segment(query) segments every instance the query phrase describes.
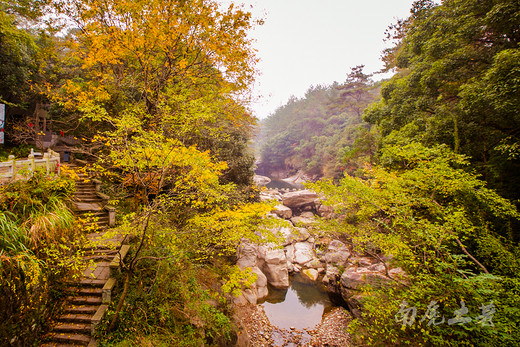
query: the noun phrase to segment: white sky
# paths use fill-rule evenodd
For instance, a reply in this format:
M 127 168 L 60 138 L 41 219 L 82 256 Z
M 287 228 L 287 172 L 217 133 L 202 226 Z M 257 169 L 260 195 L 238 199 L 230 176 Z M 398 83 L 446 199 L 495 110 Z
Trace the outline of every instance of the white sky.
M 286 103 L 290 96 L 302 97 L 310 85 L 330 84 L 335 81 L 343 82 L 351 67 L 362 64 L 366 65 L 365 72 L 375 72 L 382 68 L 383 64 L 380 60 L 381 53 L 385 47 L 383 40 L 385 29 L 399 18 L 408 17 L 413 0 L 244 0 L 235 2 L 247 4 L 246 9 L 252 11 L 254 16 L 265 18 L 265 24 L 256 28 L 251 34 L 257 41 L 255 45 L 258 51 L 258 56 L 261 60 L 257 66 L 260 73 L 254 89 L 254 94 L 261 97 L 252 107 L 257 117 L 265 118 L 278 107 Z

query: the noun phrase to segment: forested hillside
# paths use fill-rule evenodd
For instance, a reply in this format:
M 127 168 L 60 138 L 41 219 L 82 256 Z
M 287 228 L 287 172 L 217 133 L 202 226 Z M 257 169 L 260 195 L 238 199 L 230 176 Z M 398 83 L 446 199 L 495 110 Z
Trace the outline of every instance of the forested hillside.
M 345 168 L 350 173 L 354 173 L 359 165 L 352 160 L 348 166 L 344 159 L 350 155 L 361 156 L 352 149 L 356 140 L 372 136 L 369 125 L 362 120 L 363 110 L 371 103 L 379 98 L 379 84 L 371 81 L 370 76 L 363 73 L 363 65 L 352 69 L 343 85 L 336 83 L 330 86 L 322 86 L 310 87 L 302 99 L 293 98 L 262 122 L 257 144 L 260 154 L 259 172 L 267 175 L 276 174 L 284 176 L 296 173 L 299 169 L 307 175 L 315 178 L 326 177 L 341 177 Z M 363 154 L 368 154 L 374 149 L 363 147 Z

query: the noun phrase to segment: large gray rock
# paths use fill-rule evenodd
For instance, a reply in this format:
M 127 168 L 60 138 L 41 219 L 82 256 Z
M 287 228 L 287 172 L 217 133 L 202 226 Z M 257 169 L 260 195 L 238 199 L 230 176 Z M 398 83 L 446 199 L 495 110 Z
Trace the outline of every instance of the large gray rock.
M 313 281 L 316 281 L 318 278 L 319 274 L 317 270 L 315 269 L 306 269 L 301 271 L 302 274 Z
M 290 218 L 290 220 L 295 226 L 298 225 L 308 225 L 313 223 L 316 221 L 313 219 L 307 218 L 299 216 L 295 216 L 295 217 Z
M 285 252 L 286 254 L 286 258 L 288 262 L 293 263 L 295 259 L 295 253 L 294 246 L 292 243 L 284 247 Z
M 267 285 L 268 283 L 267 278 L 264 274 L 259 268 L 255 266 L 255 267 L 252 268 L 252 272 L 256 274 L 257 275 L 257 279 L 255 283 L 255 285 L 257 293 L 257 300 L 260 299 L 265 298 L 268 294 L 268 289 Z
M 300 218 L 301 217 L 314 220 L 315 218 L 315 217 L 314 213 L 313 213 L 309 211 L 305 211 L 300 214 Z
M 390 280 L 381 273 L 376 271 L 371 271 L 366 268 L 347 268 L 341 276 L 340 281 L 342 296 L 346 302 L 351 296 L 356 295 L 361 291 L 361 287 L 368 284 L 375 288 L 380 288 Z
M 282 201 L 282 198 L 280 193 L 278 190 L 270 189 L 269 190 L 261 191 L 260 194 L 260 200 L 263 201 L 271 201 L 273 200 L 278 201 Z
M 284 205 L 291 208 L 301 208 L 307 205 L 313 205 L 315 200 L 318 198 L 317 194 L 308 190 L 300 190 L 302 191 L 289 192 L 282 195 L 282 200 Z
M 317 214 L 321 217 L 327 219 L 329 219 L 333 217 L 334 215 L 334 211 L 333 207 L 324 205 L 319 205 L 316 209 Z
M 275 207 L 273 211 L 273 212 L 281 218 L 288 219 L 290 219 L 292 216 L 292 211 L 290 208 L 280 204 L 276 206 Z
M 265 176 L 258 175 L 254 175 L 253 178 L 254 183 L 258 186 L 264 186 L 271 182 L 271 179 Z
M 278 288 L 289 288 L 289 280 L 287 262 L 287 260 L 284 249 L 271 249 L 264 246 L 259 248 L 259 254 L 263 264 L 262 265 L 261 270 L 265 275 L 268 281 L 273 287 Z
M 296 263 L 302 265 L 316 258 L 316 257 L 315 253 L 313 249 L 313 245 L 307 242 L 299 242 L 294 244 L 294 263 Z
M 327 252 L 324 254 L 323 259 L 328 264 L 333 264 L 339 266 L 344 266 L 347 262 L 351 255 L 350 251 L 346 245 L 342 242 L 338 240 L 332 240 L 328 246 Z
M 258 247 L 248 241 L 244 240 L 239 246 L 237 252 L 237 265 L 242 269 L 247 267 L 252 268 L 257 266 L 257 259 Z
M 280 232 L 284 238 L 284 245 L 290 244 L 291 243 L 305 241 L 309 239 L 311 235 L 309 233 L 305 228 L 285 227 L 283 227 L 279 229 Z

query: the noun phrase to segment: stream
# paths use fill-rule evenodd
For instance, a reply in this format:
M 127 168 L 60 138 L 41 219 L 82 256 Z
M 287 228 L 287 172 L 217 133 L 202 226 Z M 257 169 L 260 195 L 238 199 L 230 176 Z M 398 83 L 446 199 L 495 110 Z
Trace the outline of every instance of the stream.
M 300 274 L 291 275 L 290 286 L 287 290 L 281 289 L 269 288 L 269 295 L 261 304 L 271 324 L 279 328 L 286 329 L 294 328 L 300 330 L 317 326 L 321 321 L 323 314 L 333 308 L 333 304 L 330 301 L 327 293 L 321 284 L 312 282 Z
M 271 178 L 271 182 L 269 182 L 266 186 L 266 188 L 275 189 L 275 188 L 280 189 L 302 189 L 304 185 L 300 184 L 297 184 L 289 183 L 285 181 Z

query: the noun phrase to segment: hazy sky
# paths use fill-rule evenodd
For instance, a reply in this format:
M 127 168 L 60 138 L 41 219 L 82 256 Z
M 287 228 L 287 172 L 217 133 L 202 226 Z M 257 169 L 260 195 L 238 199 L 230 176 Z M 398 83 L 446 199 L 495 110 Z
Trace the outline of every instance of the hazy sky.
M 291 95 L 301 98 L 310 85 L 329 84 L 335 81 L 343 82 L 351 67 L 364 64 L 368 73 L 379 70 L 382 66 L 380 55 L 385 46 L 383 41 L 385 29 L 399 18 L 408 17 L 413 0 L 243 0 L 236 2 L 247 4 L 247 9 L 252 11 L 255 16 L 265 18 L 265 24 L 256 28 L 252 35 L 257 41 L 255 45 L 258 50 L 258 56 L 261 60 L 257 66 L 260 73 L 255 90 L 256 95 L 262 96 L 261 100 L 252 106 L 258 118 L 265 118 L 278 107 L 286 103 Z

